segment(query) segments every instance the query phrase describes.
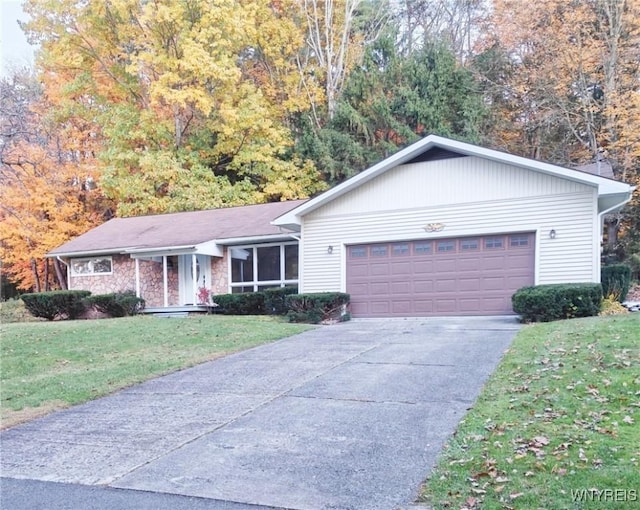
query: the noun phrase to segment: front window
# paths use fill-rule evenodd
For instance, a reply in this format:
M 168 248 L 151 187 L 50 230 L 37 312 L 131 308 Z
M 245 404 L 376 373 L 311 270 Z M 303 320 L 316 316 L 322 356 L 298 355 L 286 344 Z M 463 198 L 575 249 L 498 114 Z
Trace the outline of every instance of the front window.
M 95 257 L 91 258 L 71 259 L 71 272 L 73 276 L 82 276 L 101 275 L 112 274 L 112 257 Z
M 231 293 L 253 292 L 270 288 L 298 286 L 298 243 L 293 243 L 274 244 L 234 247 L 229 248 L 231 256 L 230 263 Z

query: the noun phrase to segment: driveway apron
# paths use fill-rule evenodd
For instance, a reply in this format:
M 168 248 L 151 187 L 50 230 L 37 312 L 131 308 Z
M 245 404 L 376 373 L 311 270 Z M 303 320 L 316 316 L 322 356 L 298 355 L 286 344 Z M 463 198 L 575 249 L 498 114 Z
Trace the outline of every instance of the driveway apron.
M 520 326 L 513 317 L 388 320 L 364 320 L 317 328 L 305 333 L 168 375 L 95 401 L 1 432 L 2 476 L 14 480 L 56 482 L 94 486 L 203 498 L 227 504 L 235 503 L 300 510 L 329 509 L 394 509 L 411 504 L 446 441 L 471 405 Z

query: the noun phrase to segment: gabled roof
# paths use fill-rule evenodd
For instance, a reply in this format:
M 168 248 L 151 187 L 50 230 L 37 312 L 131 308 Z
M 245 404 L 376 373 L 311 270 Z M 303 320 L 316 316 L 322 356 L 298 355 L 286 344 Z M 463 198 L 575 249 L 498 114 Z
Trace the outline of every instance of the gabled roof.
M 603 177 L 612 179 L 614 178 L 613 167 L 608 161 L 604 160 L 598 160 L 598 161 L 574 167 L 574 169 L 580 171 Z
M 274 225 L 295 229 L 300 223 L 302 217 L 386 172 L 400 165 L 411 162 L 431 150 L 441 150 L 463 156 L 474 156 L 521 168 L 546 174 L 598 188 L 598 196 L 607 199 L 601 201 L 601 212 L 620 202 L 620 208 L 629 197 L 634 188 L 625 183 L 595 175 L 491 149 L 435 135 L 430 135 L 407 147 L 333 188 L 306 202 L 297 208 L 285 213 L 274 221 Z
M 271 224 L 275 218 L 304 203 L 305 200 L 290 201 L 190 212 L 186 212 L 113 219 L 66 243 L 48 253 L 48 256 L 78 256 L 92 254 L 129 253 L 193 249 L 204 243 L 228 244 L 243 238 L 248 242 L 253 238 L 286 237 L 280 228 Z

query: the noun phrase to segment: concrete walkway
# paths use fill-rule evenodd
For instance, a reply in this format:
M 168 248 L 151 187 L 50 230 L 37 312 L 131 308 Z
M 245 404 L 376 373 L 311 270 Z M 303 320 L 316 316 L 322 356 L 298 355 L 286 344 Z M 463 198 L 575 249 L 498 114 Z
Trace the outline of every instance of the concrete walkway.
M 454 318 L 450 319 L 369 320 L 328 326 L 159 378 L 110 396 L 1 432 L 2 508 L 189 508 L 242 509 L 246 508 L 325 509 L 395 509 L 410 506 L 447 438 L 472 403 L 520 326 L 514 318 Z

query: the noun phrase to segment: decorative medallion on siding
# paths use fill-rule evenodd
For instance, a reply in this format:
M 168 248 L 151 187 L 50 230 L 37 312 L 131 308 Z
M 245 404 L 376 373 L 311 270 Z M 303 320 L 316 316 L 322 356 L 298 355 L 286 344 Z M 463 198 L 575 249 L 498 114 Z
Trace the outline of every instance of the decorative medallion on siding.
M 429 223 L 423 227 L 426 232 L 439 232 L 445 229 L 445 224 L 441 223 Z

